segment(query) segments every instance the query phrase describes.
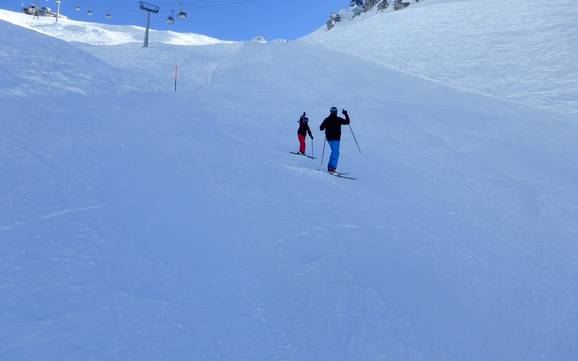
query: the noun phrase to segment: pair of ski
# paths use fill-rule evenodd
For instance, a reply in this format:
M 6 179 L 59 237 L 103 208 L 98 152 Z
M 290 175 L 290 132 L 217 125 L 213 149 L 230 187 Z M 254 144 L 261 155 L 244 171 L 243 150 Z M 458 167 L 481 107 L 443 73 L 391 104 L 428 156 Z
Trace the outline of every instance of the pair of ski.
M 332 172 L 326 172 L 320 169 L 318 169 L 318 170 L 333 176 L 345 179 L 353 180 L 357 179 L 356 178 L 349 176 L 348 177 L 349 172 L 336 172 L 330 173 Z M 304 156 L 311 159 L 315 159 L 315 157 L 305 154 L 298 152 L 290 152 L 290 153 L 295 155 Z
M 297 152 L 290 152 L 290 153 L 295 155 L 304 156 L 311 159 L 317 159 L 313 156 L 311 156 L 303 153 Z
M 349 176 L 347 175 L 351 172 L 336 172 L 330 173 L 332 172 L 327 172 L 327 174 L 340 178 L 342 178 L 352 180 L 356 180 L 357 178 Z M 326 171 L 324 171 L 320 169 L 320 171 L 324 172 Z

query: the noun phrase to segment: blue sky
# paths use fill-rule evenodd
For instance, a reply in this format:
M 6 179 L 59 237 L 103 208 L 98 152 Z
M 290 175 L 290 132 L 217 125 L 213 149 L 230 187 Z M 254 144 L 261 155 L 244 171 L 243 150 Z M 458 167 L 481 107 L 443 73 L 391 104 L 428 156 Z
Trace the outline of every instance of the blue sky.
M 262 35 L 269 39 L 281 38 L 288 39 L 294 39 L 307 34 L 325 23 L 330 12 L 348 6 L 350 0 L 205 0 L 183 0 L 182 5 L 189 15 L 189 19 L 185 21 L 177 21 L 171 28 L 176 31 L 200 33 L 227 40 L 246 40 L 258 35 Z M 77 20 L 119 24 L 128 24 L 145 25 L 145 14 L 138 9 L 138 0 L 62 0 L 62 12 L 66 15 Z M 167 29 L 166 19 L 173 8 L 177 12 L 180 7 L 180 0 L 149 0 L 161 8 L 161 12 L 153 16 L 152 27 L 158 29 Z M 56 9 L 55 0 L 29 0 L 23 4 L 36 3 Z M 95 14 L 90 17 L 85 14 L 89 5 Z M 108 11 L 114 17 L 109 21 L 105 17 Z M 13 7 L 18 9 L 21 0 L 16 0 Z M 75 5 L 79 5 L 83 9 L 79 12 L 74 10 Z M 8 3 L 3 1 L 3 7 L 7 7 Z

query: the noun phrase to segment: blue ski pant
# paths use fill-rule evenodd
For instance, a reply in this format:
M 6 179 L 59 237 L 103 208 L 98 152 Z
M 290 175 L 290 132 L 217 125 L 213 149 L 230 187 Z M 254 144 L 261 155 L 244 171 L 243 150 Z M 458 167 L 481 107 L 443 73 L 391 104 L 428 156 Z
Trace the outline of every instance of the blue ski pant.
M 328 141 L 328 143 L 331 149 L 331 153 L 329 158 L 328 169 L 331 168 L 336 169 L 338 164 L 339 156 L 340 143 L 339 139 L 334 141 Z

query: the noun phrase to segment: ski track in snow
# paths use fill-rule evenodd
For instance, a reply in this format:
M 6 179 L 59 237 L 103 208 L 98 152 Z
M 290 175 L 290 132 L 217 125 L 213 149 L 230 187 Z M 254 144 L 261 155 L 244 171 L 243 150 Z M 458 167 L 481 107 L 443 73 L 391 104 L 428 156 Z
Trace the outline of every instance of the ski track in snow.
M 41 215 L 34 217 L 38 220 L 49 220 L 65 216 L 73 215 L 79 213 L 87 212 L 101 209 L 107 206 L 105 205 L 93 205 L 95 206 L 90 206 L 71 209 L 63 209 L 53 212 Z M 11 225 L 0 226 L 0 231 L 6 231 L 11 230 L 17 227 L 25 226 L 33 222 L 31 221 L 27 222 L 15 222 Z
M 100 209 L 105 207 L 105 205 L 94 205 L 96 206 L 91 206 L 73 209 L 64 209 L 54 212 L 40 216 L 39 218 L 44 219 L 50 219 L 58 217 L 65 216 L 72 214 Z

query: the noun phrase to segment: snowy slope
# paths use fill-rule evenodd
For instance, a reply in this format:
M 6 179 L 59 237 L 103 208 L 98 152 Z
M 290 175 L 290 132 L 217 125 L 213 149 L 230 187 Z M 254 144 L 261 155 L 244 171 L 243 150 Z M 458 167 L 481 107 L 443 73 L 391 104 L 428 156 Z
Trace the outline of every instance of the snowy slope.
M 0 359 L 5 360 L 389 360 L 544 360 L 573 361 L 578 353 L 578 256 L 577 118 L 462 91 L 391 70 L 378 64 L 312 44 L 226 44 L 204 47 L 154 46 L 144 57 L 135 44 L 104 47 L 39 41 L 37 52 L 22 53 L 32 65 L 67 52 L 67 60 L 81 65 L 74 71 L 99 77 L 104 72 L 139 90 L 117 93 L 101 83 L 90 84 L 92 96 L 47 92 L 43 97 L 17 97 L 1 91 L 0 154 L 0 310 Z M 332 105 L 348 108 L 364 154 L 358 154 L 348 129 L 344 129 L 341 167 L 360 178 L 350 182 L 319 172 L 322 134 L 314 128 L 316 161 L 292 156 L 287 151 L 295 149 L 297 117 L 306 110 L 316 127 Z M 20 40 L 40 35 L 0 22 L 0 35 Z M 169 94 L 172 68 L 177 61 L 183 66 L 182 89 Z M 0 57 L 0 66 L 7 77 L 14 78 L 21 58 Z M 18 77 L 19 85 L 34 89 L 39 82 Z M 0 39 L 24 52 L 27 43 Z M 14 85 L 0 77 L 0 91 Z M 46 72 L 61 65 L 48 63 Z M 95 56 L 104 67 L 94 67 Z
M 96 46 L 81 44 L 76 45 L 80 48 L 122 71 L 125 76 L 131 78 L 130 84 L 138 84 L 139 88 L 151 92 L 174 93 L 174 80 L 175 66 L 178 66 L 178 89 L 184 91 L 191 91 L 209 87 L 212 81 L 212 75 L 221 63 L 235 54 L 243 47 L 243 43 L 232 43 L 230 44 L 217 44 L 208 46 L 190 47 L 183 51 L 175 50 L 174 46 L 163 44 L 158 44 L 148 49 L 143 49 L 140 44 L 125 44 L 117 46 Z
M 0 9 L 0 19 L 66 41 L 77 42 L 95 45 L 116 45 L 130 43 L 142 43 L 144 38 L 144 28 L 137 26 L 123 26 L 84 22 L 67 19 L 61 19 L 57 24 L 54 18 L 37 18 L 21 13 L 16 13 L 11 11 Z M 223 41 L 203 35 L 186 33 L 179 33 L 171 31 L 165 31 L 151 30 L 150 35 L 150 43 L 159 43 L 177 45 L 203 45 L 225 43 Z
M 578 8 L 574 0 L 560 0 L 551 4 L 540 0 L 518 0 L 508 1 L 496 0 L 470 1 L 426 0 L 400 11 L 376 14 L 372 12 L 352 21 L 341 23 L 329 32 L 323 29 L 306 37 L 307 41 L 322 45 L 376 62 L 401 71 L 407 72 L 455 86 L 561 112 L 578 113 L 578 32 L 574 31 L 578 26 Z
M 70 46 L 63 41 L 34 32 L 26 31 L 0 20 L 0 94 L 6 94 L 22 96 L 42 96 L 53 92 L 87 94 L 98 92 L 114 93 L 121 90 L 123 75 L 111 66 L 89 54 Z

